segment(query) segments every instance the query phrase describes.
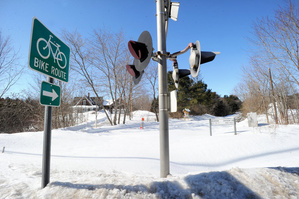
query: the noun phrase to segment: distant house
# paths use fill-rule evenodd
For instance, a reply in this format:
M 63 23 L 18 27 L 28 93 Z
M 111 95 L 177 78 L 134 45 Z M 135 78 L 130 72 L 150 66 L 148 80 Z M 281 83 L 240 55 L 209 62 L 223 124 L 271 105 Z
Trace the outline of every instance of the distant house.
M 114 106 L 114 104 L 112 100 L 103 100 L 103 106 L 105 109 L 110 111 L 110 113 L 111 113 Z
M 103 105 L 103 97 L 98 97 L 100 98 L 94 97 L 90 97 L 90 96 L 89 92 L 87 96 L 85 95 L 82 97 L 75 97 L 74 100 L 74 104 L 73 108 L 78 112 L 85 112 L 95 110 L 100 110 Z
M 113 102 L 112 100 L 107 100 L 106 107 L 107 105 L 107 109 L 109 106 L 109 110 L 111 113 L 115 113 L 116 110 L 118 114 L 120 110 L 122 114 L 123 112 L 124 114 L 124 107 L 125 101 L 121 99 L 118 99 Z
M 73 108 L 78 112 L 85 112 L 95 110 L 99 110 L 103 108 L 112 112 L 112 111 L 114 104 L 112 100 L 104 100 L 103 97 L 98 97 L 100 98 L 94 97 L 90 97 L 90 96 L 89 92 L 87 96 L 85 95 L 82 97 L 75 97 L 74 100 L 73 104 L 74 104 Z

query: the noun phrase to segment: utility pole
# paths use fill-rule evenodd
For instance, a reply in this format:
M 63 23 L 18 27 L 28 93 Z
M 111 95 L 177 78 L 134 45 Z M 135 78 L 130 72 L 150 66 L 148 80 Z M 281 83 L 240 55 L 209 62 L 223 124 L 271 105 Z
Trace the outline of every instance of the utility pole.
M 274 110 L 275 124 L 278 124 L 277 110 L 276 105 L 274 94 L 273 80 L 272 79 L 271 70 L 269 67 L 269 75 L 271 88 L 272 96 L 272 101 Z
M 169 155 L 169 131 L 168 116 L 167 95 L 168 91 L 167 84 L 167 73 L 166 50 L 166 40 L 165 17 L 166 16 L 165 9 L 164 0 L 157 0 L 156 3 L 157 28 L 157 36 L 158 64 L 159 86 L 159 117 L 160 139 L 160 177 L 164 178 L 170 174 Z

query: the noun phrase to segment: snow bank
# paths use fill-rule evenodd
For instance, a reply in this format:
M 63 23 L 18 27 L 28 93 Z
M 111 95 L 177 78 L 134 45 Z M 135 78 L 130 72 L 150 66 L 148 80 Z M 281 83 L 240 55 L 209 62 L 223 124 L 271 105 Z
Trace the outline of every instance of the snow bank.
M 136 121 L 141 121 L 142 118 L 144 118 L 144 121 L 149 122 L 153 122 L 157 121 L 156 118 L 155 112 L 154 114 L 153 112 L 138 110 L 140 111 L 135 111 L 134 110 L 132 119 Z
M 202 173 L 177 176 L 171 176 L 166 179 L 161 179 L 151 176 L 144 176 L 129 174 L 122 172 L 113 172 L 109 173 L 102 171 L 92 171 L 88 172 L 80 171 L 60 171 L 54 170 L 51 172 L 52 178 L 56 180 L 52 182 L 45 188 L 41 190 L 36 182 L 40 180 L 41 175 L 38 170 L 34 171 L 30 170 L 30 174 L 27 169 L 25 172 L 29 174 L 26 177 L 30 180 L 21 181 L 17 179 L 4 179 L 0 180 L 0 198 L 222 198 L 231 198 L 229 199 L 240 198 L 298 198 L 299 183 L 298 181 L 298 168 L 293 170 L 297 172 L 296 174 L 282 168 L 240 169 L 237 168 L 226 171 L 222 171 Z M 19 171 L 17 173 L 23 177 L 23 175 Z

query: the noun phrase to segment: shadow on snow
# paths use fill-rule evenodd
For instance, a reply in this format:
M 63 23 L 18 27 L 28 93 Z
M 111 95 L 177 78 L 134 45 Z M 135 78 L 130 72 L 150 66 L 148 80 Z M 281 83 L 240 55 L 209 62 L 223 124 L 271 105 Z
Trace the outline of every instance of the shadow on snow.
M 189 185 L 185 188 L 182 187 L 179 181 L 166 179 L 162 181 L 154 181 L 147 185 L 146 184 L 132 185 L 99 184 L 85 184 L 65 182 L 52 182 L 49 186 L 54 186 L 63 187 L 71 189 L 83 190 L 82 189 L 96 192 L 100 192 L 104 190 L 118 190 L 120 194 L 125 195 L 129 193 L 134 196 L 143 195 L 154 195 L 160 198 L 191 198 L 195 196 L 198 196 L 202 198 L 223 198 L 221 199 L 230 198 L 230 199 L 237 198 L 245 198 L 260 199 L 261 197 L 253 191 L 247 187 L 233 176 L 227 172 L 224 171 L 220 172 L 212 172 L 186 176 L 183 180 Z

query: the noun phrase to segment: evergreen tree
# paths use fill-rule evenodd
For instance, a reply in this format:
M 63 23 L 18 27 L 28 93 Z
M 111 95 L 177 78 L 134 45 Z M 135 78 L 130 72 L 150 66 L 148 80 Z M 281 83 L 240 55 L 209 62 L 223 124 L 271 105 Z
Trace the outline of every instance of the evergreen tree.
M 230 113 L 229 108 L 229 107 L 225 101 L 221 99 L 219 99 L 214 105 L 212 113 L 215 116 L 225 116 L 229 114 Z
M 222 98 L 215 92 L 210 89 L 208 89 L 208 85 L 201 80 L 195 81 L 188 76 L 179 79 L 179 83 L 177 100 L 178 112 L 182 112 L 183 108 L 187 108 L 191 110 L 191 114 L 198 115 L 207 113 L 212 114 L 216 116 L 225 116 L 234 113 L 239 110 L 241 106 L 241 102 L 238 97 L 232 95 L 228 96 L 226 95 Z M 168 88 L 169 92 L 176 89 L 172 77 L 172 70 L 168 74 Z
M 235 113 L 240 110 L 242 103 L 241 101 L 237 96 L 233 95 L 228 95 L 230 96 L 224 95 L 224 99 L 228 105 L 229 107 L 229 114 L 231 114 Z
M 183 78 L 180 78 L 179 83 L 177 99 L 178 112 L 179 110 L 180 112 L 185 108 L 191 109 L 192 93 L 191 88 L 194 82 L 193 80 L 188 77 L 190 76 L 187 76 Z M 171 71 L 169 72 L 168 73 L 168 90 L 169 92 L 176 89 L 172 77 L 172 71 Z

